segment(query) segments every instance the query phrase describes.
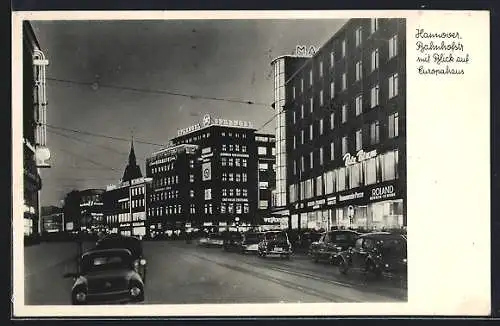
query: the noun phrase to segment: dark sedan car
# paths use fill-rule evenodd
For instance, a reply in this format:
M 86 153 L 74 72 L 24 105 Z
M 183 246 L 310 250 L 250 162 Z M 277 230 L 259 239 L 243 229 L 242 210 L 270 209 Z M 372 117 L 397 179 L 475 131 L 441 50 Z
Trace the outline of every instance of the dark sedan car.
M 339 253 L 346 250 L 350 247 L 354 246 L 355 241 L 359 235 L 357 232 L 348 230 L 340 230 L 336 231 L 332 231 L 324 233 L 318 241 L 312 243 L 310 247 L 310 255 L 314 262 L 323 261 L 334 263 Z
M 240 252 L 242 247 L 242 234 L 239 232 L 231 232 L 227 231 L 229 232 L 224 232 L 223 237 L 223 249 L 226 251 L 235 251 Z
M 134 259 L 130 251 L 126 249 L 108 249 L 104 250 L 90 250 L 82 255 L 79 264 L 79 272 L 66 274 L 65 277 L 73 277 L 75 280 L 71 293 L 71 300 L 74 305 L 113 303 L 128 302 L 140 302 L 144 301 L 144 283 L 134 263 Z
M 399 234 L 395 234 L 384 232 L 379 232 L 375 233 L 362 234 L 356 241 L 354 246 L 347 250 L 342 252 L 338 257 L 339 272 L 346 274 L 350 268 L 357 268 L 378 277 L 385 273 L 405 275 L 407 272 L 407 242 L 405 237 Z
M 259 256 L 264 257 L 271 255 L 278 255 L 282 258 L 286 258 L 289 259 L 292 253 L 292 247 L 288 237 L 287 233 L 283 231 L 269 231 L 264 234 L 263 240 L 259 243 L 258 248 L 258 252 Z
M 264 233 L 258 232 L 247 232 L 243 234 L 241 253 L 246 254 L 257 254 L 258 252 L 258 248 L 259 244 L 263 239 L 264 237 Z
M 99 250 L 104 249 L 126 249 L 130 251 L 132 256 L 134 265 L 137 269 L 142 278 L 143 282 L 146 282 L 147 262 L 143 254 L 142 241 L 135 237 L 119 235 L 114 234 L 112 235 L 108 235 L 97 241 L 95 249 Z

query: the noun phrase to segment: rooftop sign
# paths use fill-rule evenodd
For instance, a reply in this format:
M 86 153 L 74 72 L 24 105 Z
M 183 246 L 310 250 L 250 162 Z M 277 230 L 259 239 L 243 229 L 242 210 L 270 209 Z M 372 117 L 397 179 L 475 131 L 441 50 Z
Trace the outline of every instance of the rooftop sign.
M 214 125 L 241 128 L 253 128 L 252 123 L 248 121 L 236 120 L 216 118 L 212 118 L 208 113 L 203 118 L 201 122 L 186 128 L 178 130 L 178 136 L 181 136 L 199 130 L 199 129 Z

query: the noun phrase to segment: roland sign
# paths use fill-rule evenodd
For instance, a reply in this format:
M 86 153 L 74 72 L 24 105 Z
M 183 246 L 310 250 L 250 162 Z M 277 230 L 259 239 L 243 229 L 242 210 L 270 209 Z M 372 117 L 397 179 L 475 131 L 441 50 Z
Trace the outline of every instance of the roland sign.
M 384 186 L 373 188 L 371 191 L 370 196 L 370 200 L 375 200 L 382 199 L 391 198 L 396 196 L 396 191 L 394 185 L 386 185 L 388 186 Z

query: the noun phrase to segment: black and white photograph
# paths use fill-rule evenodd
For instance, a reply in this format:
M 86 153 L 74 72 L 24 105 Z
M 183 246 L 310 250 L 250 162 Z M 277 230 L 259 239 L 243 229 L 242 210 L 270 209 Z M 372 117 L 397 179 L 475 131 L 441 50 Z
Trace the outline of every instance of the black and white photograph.
M 412 180 L 434 182 L 433 175 L 419 176 L 415 162 L 409 171 L 409 149 L 414 149 L 412 160 L 423 160 L 423 150 L 415 144 L 415 126 L 409 142 L 411 118 L 407 120 L 407 66 L 411 59 L 411 78 L 434 78 L 445 69 L 419 76 L 414 66 L 415 46 L 407 44 L 407 37 L 420 37 L 413 29 L 409 31 L 407 15 L 368 16 L 297 18 L 219 17 L 132 19 L 106 19 L 105 15 L 90 19 L 23 19 L 18 44 L 22 51 L 22 74 L 14 80 L 21 88 L 17 105 L 22 111 L 22 175 L 23 229 L 14 231 L 22 246 L 22 261 L 16 261 L 23 306 L 66 306 L 81 311 L 102 307 L 158 305 L 192 306 L 242 304 L 267 304 L 272 314 L 277 304 L 409 304 L 409 291 L 420 295 L 418 284 L 408 280 L 413 248 L 433 245 L 425 241 L 424 228 L 435 238 L 436 226 L 423 221 L 423 207 L 414 215 L 407 210 L 426 205 L 418 196 L 434 193 L 432 188 L 409 192 L 408 173 L 416 173 Z M 421 259 L 414 263 L 428 276 L 437 265 L 423 264 Z M 420 133 L 435 133 L 434 124 L 418 125 Z M 425 253 L 437 261 L 438 251 Z M 416 61 L 433 59 L 422 54 Z M 407 240 L 418 244 L 408 247 Z
M 134 303 L 157 304 L 318 302 L 390 302 L 407 300 L 406 270 L 405 157 L 405 19 L 372 19 L 306 21 L 253 20 L 143 21 L 24 21 L 23 63 L 25 186 L 25 303 L 29 305 Z

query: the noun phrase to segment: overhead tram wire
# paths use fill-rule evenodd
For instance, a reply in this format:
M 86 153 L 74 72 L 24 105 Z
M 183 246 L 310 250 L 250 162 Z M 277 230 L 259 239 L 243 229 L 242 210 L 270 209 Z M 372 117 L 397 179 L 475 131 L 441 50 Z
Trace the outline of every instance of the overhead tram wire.
M 45 124 L 47 127 L 60 130 L 69 131 L 75 133 L 98 137 L 110 139 L 123 141 L 130 142 L 130 139 L 120 137 L 112 136 L 101 134 L 93 133 L 85 131 L 73 129 L 46 124 Z M 165 146 L 165 144 L 161 144 L 150 142 L 138 140 L 134 138 L 134 143 L 138 143 L 142 144 L 158 146 L 163 147 Z
M 81 142 L 94 146 L 102 148 L 108 151 L 110 151 L 120 155 L 127 156 L 130 154 L 128 153 L 122 152 L 112 148 L 105 146 L 93 143 L 80 138 L 68 135 L 52 130 L 48 130 L 48 132 L 68 139 L 72 139 Z M 145 159 L 141 158 L 137 158 L 143 161 L 145 161 Z
M 58 149 L 63 152 L 73 156 L 89 162 L 94 164 L 105 168 L 114 171 L 118 171 L 117 169 L 106 165 L 101 163 L 87 158 L 81 155 L 76 154 L 67 150 L 60 148 Z
M 182 93 L 164 90 L 139 88 L 132 87 L 98 83 L 98 87 L 111 89 L 131 91 L 140 93 L 159 94 L 165 95 L 182 97 L 189 98 L 195 100 L 203 100 L 220 101 L 234 103 L 244 104 L 248 105 L 269 106 L 268 103 L 257 102 L 248 100 L 230 99 L 226 98 L 214 97 L 199 95 Z M 86 86 L 92 86 L 96 83 L 92 82 L 85 82 L 65 79 L 55 78 L 45 78 L 48 80 L 63 83 L 79 85 Z

